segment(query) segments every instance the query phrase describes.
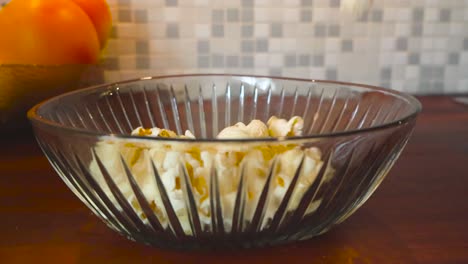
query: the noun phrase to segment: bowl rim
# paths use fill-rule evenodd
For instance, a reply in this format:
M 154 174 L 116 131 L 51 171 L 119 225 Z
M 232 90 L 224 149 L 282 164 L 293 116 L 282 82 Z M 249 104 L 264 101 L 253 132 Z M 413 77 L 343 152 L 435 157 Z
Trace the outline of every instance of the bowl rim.
M 115 82 L 100 84 L 67 92 L 47 99 L 38 103 L 27 112 L 27 116 L 31 123 L 45 126 L 52 129 L 62 130 L 67 132 L 89 136 L 114 139 L 130 139 L 150 141 L 171 142 L 183 142 L 187 143 L 191 142 L 200 143 L 235 143 L 258 142 L 292 142 L 313 139 L 319 139 L 353 135 L 363 133 L 383 130 L 405 124 L 416 118 L 422 110 L 422 105 L 418 99 L 409 93 L 371 85 L 337 81 L 301 78 L 281 77 L 262 75 L 238 74 L 196 73 L 198 74 L 182 74 L 151 76 L 131 79 Z M 145 137 L 134 135 L 115 133 L 107 133 L 68 126 L 43 117 L 38 114 L 38 110 L 43 106 L 47 104 L 65 97 L 102 88 L 142 81 L 146 81 L 162 79 L 188 77 L 205 77 L 203 76 L 223 77 L 266 78 L 276 80 L 306 82 L 322 84 L 350 86 L 364 88 L 385 93 L 390 94 L 404 100 L 411 105 L 414 109 L 411 113 L 396 120 L 371 127 L 326 133 L 316 134 L 312 134 L 304 136 L 282 137 L 251 138 L 233 139 L 201 138 L 192 139 L 188 138 Z

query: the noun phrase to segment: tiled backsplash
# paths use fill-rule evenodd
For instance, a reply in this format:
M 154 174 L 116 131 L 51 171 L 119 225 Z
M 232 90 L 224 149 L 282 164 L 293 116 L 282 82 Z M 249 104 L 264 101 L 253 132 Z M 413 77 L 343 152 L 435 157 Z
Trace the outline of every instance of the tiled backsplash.
M 375 0 L 371 10 L 357 20 L 340 12 L 340 0 L 131 0 L 109 0 L 114 17 L 114 30 L 103 62 L 107 82 L 143 76 L 182 73 L 238 73 L 321 79 L 333 79 L 378 85 L 415 93 L 451 93 L 468 92 L 468 0 Z

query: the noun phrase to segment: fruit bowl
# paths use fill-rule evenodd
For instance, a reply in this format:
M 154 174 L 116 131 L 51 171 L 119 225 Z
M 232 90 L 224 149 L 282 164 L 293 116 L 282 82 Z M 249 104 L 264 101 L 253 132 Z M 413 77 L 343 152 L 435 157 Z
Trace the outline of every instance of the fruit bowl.
M 354 213 L 374 192 L 399 156 L 410 136 L 421 108 L 420 103 L 412 96 L 395 91 L 370 86 L 338 82 L 237 75 L 183 75 L 177 76 L 151 77 L 98 86 L 68 93 L 48 100 L 32 108 L 28 114 L 33 126 L 38 143 L 54 168 L 66 184 L 86 206 L 112 229 L 132 240 L 159 247 L 187 249 L 208 248 L 243 248 L 272 245 L 307 239 L 322 234 Z M 257 120 L 270 125 L 273 115 L 279 120 L 301 120 L 301 134 L 287 134 L 275 137 L 219 138 L 223 128 Z M 151 136 L 154 126 L 160 131 L 181 135 L 188 129 L 195 136 Z
M 54 96 L 85 86 L 86 79 L 96 83 L 102 82 L 102 77 L 100 77 L 100 71 L 97 66 L 82 64 L 56 65 L 33 65 L 11 64 L 0 64 L 0 132 L 13 131 L 27 124 L 26 113 L 35 104 L 47 98 Z

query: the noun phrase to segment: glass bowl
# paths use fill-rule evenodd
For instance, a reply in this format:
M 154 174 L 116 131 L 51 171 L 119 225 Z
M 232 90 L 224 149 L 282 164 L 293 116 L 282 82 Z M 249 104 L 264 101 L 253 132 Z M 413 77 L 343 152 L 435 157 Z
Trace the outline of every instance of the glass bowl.
M 178 76 L 151 77 L 94 87 L 64 94 L 46 101 L 32 108 L 28 114 L 40 146 L 54 168 L 71 190 L 99 217 L 112 229 L 132 240 L 160 247 L 188 249 L 226 247 L 251 247 L 271 245 L 306 239 L 322 234 L 351 215 L 364 203 L 380 184 L 402 151 L 410 136 L 421 108 L 420 103 L 412 96 L 395 91 L 370 86 L 336 82 L 254 76 L 220 75 L 182 75 Z M 267 138 L 217 139 L 216 135 L 225 127 L 241 122 L 248 123 L 255 118 L 265 122 L 272 116 L 288 119 L 298 115 L 304 119 L 302 136 Z M 170 129 L 180 135 L 189 129 L 197 139 L 138 136 L 130 134 L 137 127 Z

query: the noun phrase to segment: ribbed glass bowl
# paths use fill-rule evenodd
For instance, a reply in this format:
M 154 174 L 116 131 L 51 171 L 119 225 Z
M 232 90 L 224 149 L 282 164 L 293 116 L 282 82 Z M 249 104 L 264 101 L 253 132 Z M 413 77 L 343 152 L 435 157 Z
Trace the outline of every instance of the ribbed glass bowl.
M 325 232 L 348 217 L 365 202 L 380 184 L 408 141 L 421 107 L 416 99 L 400 92 L 362 85 L 334 82 L 250 76 L 220 75 L 186 75 L 147 78 L 99 86 L 68 93 L 51 99 L 32 108 L 28 113 L 40 146 L 54 168 L 71 190 L 99 217 L 111 228 L 129 239 L 160 247 L 179 248 L 248 247 L 271 245 L 307 239 Z M 255 118 L 266 122 L 272 115 L 287 119 L 300 115 L 304 120 L 304 135 L 300 137 L 232 139 L 216 139 L 216 135 L 225 127 L 241 122 L 248 123 Z M 132 136 L 131 131 L 140 126 L 147 128 L 156 127 L 170 129 L 181 135 L 186 130 L 192 131 L 197 139 L 156 138 Z

